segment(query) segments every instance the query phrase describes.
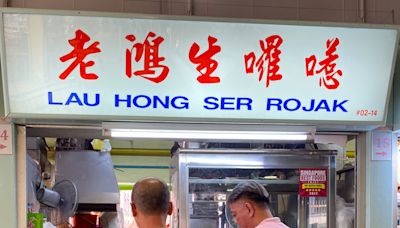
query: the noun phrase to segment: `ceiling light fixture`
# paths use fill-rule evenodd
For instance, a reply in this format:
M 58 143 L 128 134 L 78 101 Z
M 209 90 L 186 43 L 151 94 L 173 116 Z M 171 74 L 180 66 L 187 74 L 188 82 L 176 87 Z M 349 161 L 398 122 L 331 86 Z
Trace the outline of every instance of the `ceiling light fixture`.
M 103 124 L 103 131 L 105 136 L 113 138 L 157 139 L 176 140 L 187 140 L 198 141 L 200 140 L 213 141 L 282 141 L 286 142 L 309 141 L 313 139 L 315 128 L 308 126 L 287 126 L 240 124 L 197 124 L 175 123 L 119 123 L 108 122 Z

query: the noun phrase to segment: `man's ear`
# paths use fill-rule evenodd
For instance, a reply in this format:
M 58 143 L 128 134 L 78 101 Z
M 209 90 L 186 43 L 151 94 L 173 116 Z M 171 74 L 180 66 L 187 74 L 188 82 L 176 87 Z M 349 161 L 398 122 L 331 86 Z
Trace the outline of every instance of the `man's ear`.
M 255 214 L 255 208 L 253 204 L 248 202 L 247 202 L 244 204 L 246 208 L 248 211 L 250 217 L 253 217 Z
M 167 213 L 169 215 L 171 215 L 173 212 L 173 206 L 172 202 L 169 202 L 169 207 Z
M 132 214 L 135 218 L 137 215 L 137 209 L 134 203 L 131 203 L 131 208 Z

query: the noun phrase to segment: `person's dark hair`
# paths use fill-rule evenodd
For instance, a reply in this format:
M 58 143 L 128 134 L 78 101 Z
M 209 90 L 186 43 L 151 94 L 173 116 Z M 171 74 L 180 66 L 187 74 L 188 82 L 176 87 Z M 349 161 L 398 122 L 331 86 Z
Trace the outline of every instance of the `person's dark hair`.
M 249 182 L 242 183 L 237 185 L 229 196 L 227 202 L 228 205 L 233 203 L 241 199 L 244 199 L 249 200 L 255 203 L 260 206 L 267 208 L 269 207 L 270 200 L 269 198 L 269 194 L 265 188 L 260 184 L 254 181 L 247 181 Z
M 137 209 L 143 213 L 148 215 L 161 214 L 166 214 L 168 211 L 170 199 L 170 195 L 168 187 L 165 182 L 156 178 L 145 178 L 138 181 L 134 186 L 132 191 L 131 200 L 135 205 Z

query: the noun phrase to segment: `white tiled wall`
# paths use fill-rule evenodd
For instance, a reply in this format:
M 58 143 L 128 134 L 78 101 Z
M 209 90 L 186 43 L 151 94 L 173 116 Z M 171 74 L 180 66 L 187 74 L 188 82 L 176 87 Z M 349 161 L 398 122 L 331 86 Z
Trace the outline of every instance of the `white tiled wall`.
M 326 21 L 339 22 L 363 22 L 360 10 L 360 5 L 364 5 L 365 22 L 369 23 L 400 24 L 400 0 L 7 0 L 3 0 L 3 3 L 10 7 L 54 9 L 102 11 L 115 12 L 148 13 L 155 14 L 186 15 L 220 17 L 247 18 L 270 19 L 295 20 Z

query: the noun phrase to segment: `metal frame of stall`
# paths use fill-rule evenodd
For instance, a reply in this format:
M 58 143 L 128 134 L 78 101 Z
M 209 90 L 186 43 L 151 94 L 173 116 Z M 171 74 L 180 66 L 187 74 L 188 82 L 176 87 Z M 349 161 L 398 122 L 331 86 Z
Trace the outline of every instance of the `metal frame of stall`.
M 189 199 L 189 184 L 194 183 L 213 183 L 224 184 L 233 183 L 237 184 L 247 180 L 236 180 L 238 181 L 223 179 L 207 179 L 191 180 L 189 174 L 189 169 L 193 168 L 208 169 L 216 168 L 223 169 L 292 169 L 307 168 L 324 168 L 328 170 L 327 220 L 326 223 L 329 227 L 336 227 L 335 213 L 336 175 L 336 164 L 335 159 L 336 151 L 316 150 L 308 150 L 304 149 L 298 150 L 272 149 L 230 149 L 226 148 L 216 149 L 184 149 L 177 150 L 173 157 L 172 167 L 176 167 L 171 171 L 177 174 L 176 180 L 172 180 L 172 190 L 178 189 L 175 201 L 179 211 L 178 220 L 178 225 L 173 227 L 190 227 L 189 205 L 191 202 Z M 298 196 L 298 208 L 297 227 L 302 228 L 308 227 L 307 206 L 307 198 Z M 264 183 L 274 184 L 274 181 L 258 180 L 254 180 Z M 225 158 L 229 155 L 229 159 Z M 212 156 L 212 161 L 209 160 Z

